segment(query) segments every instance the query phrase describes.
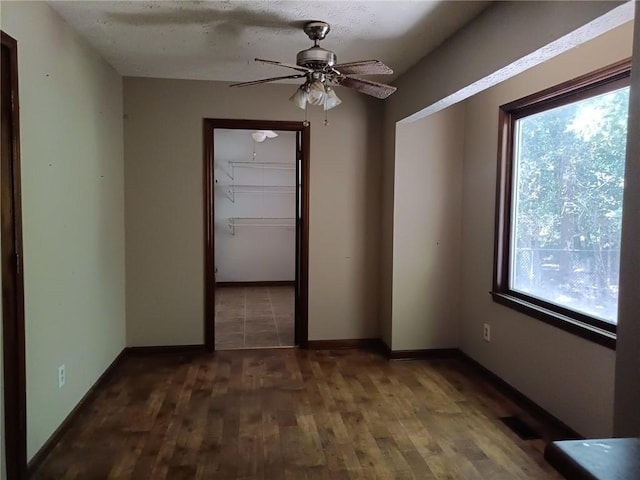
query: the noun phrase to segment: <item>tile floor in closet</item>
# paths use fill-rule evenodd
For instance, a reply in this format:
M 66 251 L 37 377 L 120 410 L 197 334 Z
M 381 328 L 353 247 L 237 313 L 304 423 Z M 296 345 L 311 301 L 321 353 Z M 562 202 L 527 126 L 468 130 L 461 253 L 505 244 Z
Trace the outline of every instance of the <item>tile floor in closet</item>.
M 222 287 L 216 289 L 215 348 L 219 350 L 284 346 L 294 346 L 294 286 L 270 286 L 268 287 Z

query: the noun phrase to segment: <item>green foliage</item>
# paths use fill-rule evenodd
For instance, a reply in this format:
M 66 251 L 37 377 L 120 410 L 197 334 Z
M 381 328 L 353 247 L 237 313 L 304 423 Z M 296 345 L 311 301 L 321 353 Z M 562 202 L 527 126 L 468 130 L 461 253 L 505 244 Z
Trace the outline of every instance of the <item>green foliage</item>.
M 532 291 L 543 289 L 569 303 L 588 303 L 587 309 L 589 313 L 607 317 L 614 322 L 617 302 L 618 262 L 620 239 L 629 89 L 624 88 L 615 91 L 525 117 L 517 122 L 517 180 L 515 184 L 516 218 L 515 248 L 518 253 L 529 252 L 524 257 L 516 259 L 515 287 Z

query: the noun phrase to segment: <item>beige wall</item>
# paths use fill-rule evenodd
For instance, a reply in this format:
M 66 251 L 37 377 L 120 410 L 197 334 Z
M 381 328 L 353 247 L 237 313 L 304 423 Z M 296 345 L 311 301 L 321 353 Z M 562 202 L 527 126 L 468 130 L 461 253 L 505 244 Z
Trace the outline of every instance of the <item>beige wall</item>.
M 2 29 L 18 40 L 19 71 L 25 292 L 28 458 L 34 455 L 125 345 L 122 90 L 121 77 L 67 27 L 45 2 L 2 2 Z M 60 364 L 66 364 L 66 386 L 58 389 L 57 370 Z
M 607 436 L 612 434 L 614 370 L 615 352 L 580 338 L 493 302 L 489 292 L 492 286 L 498 115 L 498 106 L 631 56 L 632 24 L 621 27 L 469 99 L 466 104 L 464 173 L 463 178 L 462 308 L 460 345 L 462 350 L 580 433 L 587 436 Z M 491 325 L 492 339 L 490 343 L 482 341 L 482 325 L 485 321 Z
M 589 2 L 561 1 L 549 2 L 519 1 L 515 2 L 494 2 L 475 19 L 426 56 L 394 82 L 399 90 L 384 103 L 384 114 L 381 197 L 380 270 L 379 291 L 381 336 L 388 346 L 392 344 L 393 280 L 394 224 L 395 160 L 396 124 L 410 116 L 418 118 L 438 111 L 452 105 L 548 59 L 633 17 L 632 2 L 599 1 Z
M 203 192 L 202 119 L 206 117 L 301 121 L 305 115 L 288 100 L 294 90 L 295 85 L 270 85 L 233 89 L 221 82 L 124 78 L 127 258 L 127 345 L 201 344 L 203 340 L 203 252 Z M 309 339 L 346 339 L 378 336 L 377 307 L 379 181 L 380 103 L 366 96 L 339 89 L 343 104 L 329 112 L 331 126 L 322 126 L 322 110 L 311 107 L 309 310 Z
M 592 37 L 634 17 L 631 2 L 626 6 L 616 9 L 624 1 L 600 1 L 578 2 L 571 0 L 550 2 L 530 1 L 516 1 L 494 2 L 476 18 L 404 74 L 394 83 L 399 89 L 389 100 L 387 107 L 390 114 L 397 121 L 416 114 L 423 116 L 443 107 L 441 100 L 457 94 L 457 100 L 463 100 L 465 95 L 469 96 L 555 56 Z
M 3 330 L 3 322 L 0 326 L 0 480 L 4 480 L 6 477 L 6 464 L 5 441 L 5 425 L 4 396 L 4 363 L 3 340 L 4 331 Z M 2 296 L 0 294 L 0 321 L 3 314 Z M 0 292 L 2 285 L 2 279 L 0 275 Z
M 398 125 L 396 143 L 394 222 L 392 344 L 392 350 L 454 348 L 458 346 L 458 330 L 460 295 L 460 247 L 462 194 L 461 190 L 464 123 L 464 104 L 459 104 L 417 121 Z
M 625 183 L 623 223 L 621 256 L 619 316 L 616 361 L 614 432 L 616 436 L 640 436 L 640 289 L 640 201 L 640 126 L 640 65 L 634 60 L 632 75 Z M 635 59 L 640 58 L 640 11 L 636 10 L 634 44 L 633 50 Z

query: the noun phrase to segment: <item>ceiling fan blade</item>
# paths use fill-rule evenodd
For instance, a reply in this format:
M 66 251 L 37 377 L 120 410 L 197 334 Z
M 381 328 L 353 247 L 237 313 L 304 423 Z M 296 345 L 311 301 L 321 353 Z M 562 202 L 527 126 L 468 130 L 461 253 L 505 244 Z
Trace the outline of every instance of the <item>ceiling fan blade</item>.
M 296 74 L 294 75 L 284 76 L 278 77 L 274 77 L 246 82 L 236 83 L 229 85 L 232 87 L 241 87 L 255 85 L 270 82 L 286 79 L 293 79 L 307 76 L 304 74 Z
M 255 58 L 254 60 L 258 62 L 274 65 L 289 68 L 303 72 L 304 72 L 308 73 L 313 71 L 312 70 L 306 67 L 301 67 L 303 66 L 289 64 L 277 61 Z
M 340 74 L 347 75 L 382 75 L 393 74 L 393 70 L 385 64 L 378 60 L 365 60 L 363 61 L 359 61 L 334 65 L 333 69 L 337 70 Z
M 348 77 L 340 77 L 336 80 L 339 85 L 351 88 L 363 93 L 382 99 L 386 98 L 395 92 L 398 88 L 388 85 L 363 79 Z

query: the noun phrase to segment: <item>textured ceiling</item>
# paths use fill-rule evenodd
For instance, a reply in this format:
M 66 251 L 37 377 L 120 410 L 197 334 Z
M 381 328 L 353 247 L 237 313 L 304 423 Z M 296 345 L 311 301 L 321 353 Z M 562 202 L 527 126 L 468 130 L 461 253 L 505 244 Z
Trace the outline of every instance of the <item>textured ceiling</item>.
M 91 44 L 124 76 L 134 76 L 231 81 L 242 81 L 290 74 L 290 70 L 256 63 L 252 60 L 256 57 L 294 63 L 297 52 L 313 45 L 301 28 L 309 20 L 321 20 L 330 23 L 331 31 L 321 45 L 337 54 L 339 63 L 374 58 L 385 62 L 396 71 L 393 77 L 377 77 L 386 82 L 405 71 L 436 46 L 480 12 L 490 2 L 438 1 L 348 1 L 237 1 L 224 1 L 50 1 L 51 6 Z

